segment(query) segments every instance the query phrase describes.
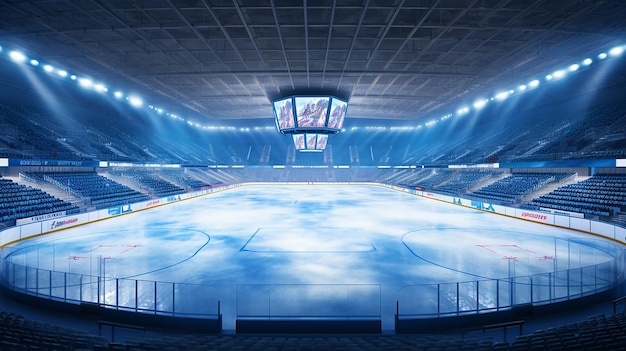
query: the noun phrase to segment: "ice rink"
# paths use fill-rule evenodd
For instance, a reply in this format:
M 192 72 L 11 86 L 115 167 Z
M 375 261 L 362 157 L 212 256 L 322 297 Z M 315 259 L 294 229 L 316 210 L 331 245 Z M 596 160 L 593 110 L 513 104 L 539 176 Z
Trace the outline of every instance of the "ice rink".
M 289 293 L 309 295 L 309 308 L 330 309 L 322 301 L 345 295 L 349 312 L 352 317 L 381 315 L 383 330 L 393 330 L 396 301 L 411 299 L 412 289 L 428 284 L 498 279 L 552 272 L 610 262 L 622 250 L 620 245 L 592 235 L 516 219 L 428 199 L 380 186 L 368 185 L 246 185 L 240 187 L 117 217 L 37 237 L 13 245 L 8 260 L 13 263 L 48 270 L 98 278 L 103 297 L 96 297 L 108 303 L 114 298 L 118 305 L 133 307 L 142 291 L 151 291 L 151 281 L 190 284 L 175 290 L 177 307 L 187 311 L 202 310 L 207 301 L 220 300 L 224 330 L 234 329 L 236 316 L 290 313 Z M 276 299 L 282 300 L 284 307 L 267 307 Z M 114 278 L 118 279 L 116 290 L 111 290 Z M 124 291 L 127 283 L 130 294 L 110 292 Z

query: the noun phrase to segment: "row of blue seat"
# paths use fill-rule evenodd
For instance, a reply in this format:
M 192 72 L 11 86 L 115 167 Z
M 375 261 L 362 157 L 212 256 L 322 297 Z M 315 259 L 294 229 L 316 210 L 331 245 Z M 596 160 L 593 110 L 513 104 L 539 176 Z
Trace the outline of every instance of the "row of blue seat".
M 123 172 L 120 172 L 119 175 L 128 178 L 140 187 L 156 195 L 161 197 L 175 194 L 179 194 L 185 191 L 185 190 L 155 175 L 148 172 L 138 171 L 127 171 Z
M 73 213 L 78 211 L 78 207 L 49 195 L 41 190 L 15 183 L 11 179 L 0 178 L 0 208 L 0 222 L 9 222 L 17 219 L 31 217 L 54 212 L 69 211 Z
M 38 176 L 86 200 L 97 208 L 101 208 L 145 200 L 150 197 L 145 194 L 143 194 L 124 185 L 102 176 L 94 172 L 79 172 L 73 173 L 46 173 Z
M 622 210 L 626 204 L 626 175 L 594 175 L 586 180 L 560 187 L 547 194 L 533 200 L 529 203 L 527 208 L 541 207 L 557 209 L 570 211 L 599 216 L 609 217 Z

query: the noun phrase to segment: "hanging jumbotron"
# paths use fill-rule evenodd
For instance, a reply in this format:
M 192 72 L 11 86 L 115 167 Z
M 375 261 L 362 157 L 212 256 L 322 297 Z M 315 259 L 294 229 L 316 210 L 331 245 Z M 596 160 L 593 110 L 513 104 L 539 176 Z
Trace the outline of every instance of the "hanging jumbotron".
M 328 136 L 334 134 L 338 134 L 342 128 L 347 109 L 347 101 L 342 100 L 332 96 L 290 96 L 272 102 L 277 129 L 283 134 L 287 134 L 292 135 L 295 148 L 300 151 L 315 151 L 320 152 L 325 149 L 328 141 Z

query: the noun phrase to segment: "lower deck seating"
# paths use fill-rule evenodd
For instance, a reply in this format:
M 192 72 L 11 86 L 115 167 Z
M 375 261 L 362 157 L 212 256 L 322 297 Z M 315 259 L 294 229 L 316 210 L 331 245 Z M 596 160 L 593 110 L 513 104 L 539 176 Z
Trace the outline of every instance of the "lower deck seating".
M 278 335 L 186 334 L 188 335 L 150 333 L 127 336 L 122 342 L 109 340 L 102 336 L 92 335 L 80 330 L 29 320 L 18 314 L 0 310 L 0 349 L 25 351 L 36 350 L 68 351 L 81 350 L 103 351 L 108 350 L 154 351 L 201 350 L 372 350 L 385 351 L 408 350 L 438 350 L 442 351 L 463 350 L 492 351 L 552 350 L 624 350 L 626 343 L 626 319 L 623 313 L 610 316 L 600 315 L 592 316 L 586 320 L 565 325 L 557 326 L 516 337 L 511 343 L 495 341 L 493 337 L 485 336 L 461 336 L 453 334 L 418 334 L 414 335 L 398 334 L 366 335 Z
M 505 203 L 511 203 L 519 199 L 523 195 L 530 193 L 544 186 L 549 183 L 561 180 L 572 175 L 567 173 L 512 173 L 511 175 L 489 185 L 475 191 L 471 195 L 475 197 L 491 200 L 499 201 Z
M 178 186 L 169 182 L 155 174 L 150 172 L 138 171 L 127 171 L 123 172 L 119 172 L 116 174 L 127 178 L 139 187 L 159 197 L 162 197 L 182 193 L 186 190 Z
M 558 188 L 553 191 L 538 198 L 533 199 L 530 203 L 526 204 L 524 208 L 534 209 L 547 208 L 607 217 L 612 216 L 626 207 L 626 175 L 595 175 L 581 182 L 571 184 Z
M 108 340 L 102 337 L 92 335 L 80 330 L 50 324 L 27 319 L 21 315 L 6 311 L 0 310 L 0 350 L 11 350 L 36 351 L 45 350 L 60 351 L 108 349 Z
M 150 197 L 124 185 L 102 176 L 94 172 L 71 172 L 67 173 L 45 173 L 41 176 L 47 181 L 58 187 L 86 200 L 97 208 L 106 208 L 106 207 L 148 200 Z
M 493 172 L 469 171 L 463 171 L 455 177 L 437 186 L 433 189 L 438 192 L 449 194 L 456 196 L 458 196 L 466 193 L 469 188 L 478 183 L 493 176 Z
M 9 179 L 4 178 L 0 178 L 0 222 L 6 222 L 18 219 L 36 216 L 44 214 L 65 211 L 70 213 L 75 213 L 79 211 L 78 207 L 73 205 L 68 202 L 56 198 L 42 190 L 18 184 Z

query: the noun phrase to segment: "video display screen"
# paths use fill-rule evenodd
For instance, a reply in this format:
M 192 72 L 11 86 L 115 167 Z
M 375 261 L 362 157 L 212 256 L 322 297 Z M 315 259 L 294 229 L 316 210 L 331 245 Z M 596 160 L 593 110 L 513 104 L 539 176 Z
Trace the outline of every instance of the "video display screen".
M 294 134 L 293 137 L 294 145 L 297 151 L 298 150 L 304 150 L 306 149 L 305 140 L 304 134 Z
M 306 134 L 306 149 L 308 150 L 312 150 L 316 149 L 316 146 L 317 134 Z
M 325 127 L 326 123 L 326 117 L 330 100 L 330 97 L 295 97 L 296 112 L 297 118 L 297 124 L 298 128 L 318 128 Z
M 328 135 L 323 134 L 319 134 L 317 138 L 317 140 L 316 149 L 320 150 L 324 150 L 326 147 L 328 139 Z
M 295 128 L 295 125 L 293 112 L 292 99 L 290 98 L 279 100 L 273 103 L 279 129 L 282 130 Z
M 329 128 L 337 129 L 341 129 L 343 124 L 347 109 L 347 102 L 333 98 L 331 106 L 331 111 L 329 116 L 328 125 Z
M 328 139 L 328 135 L 311 133 L 307 133 L 305 134 L 296 134 L 292 135 L 294 143 L 296 150 L 307 151 L 321 151 L 326 148 Z

